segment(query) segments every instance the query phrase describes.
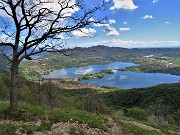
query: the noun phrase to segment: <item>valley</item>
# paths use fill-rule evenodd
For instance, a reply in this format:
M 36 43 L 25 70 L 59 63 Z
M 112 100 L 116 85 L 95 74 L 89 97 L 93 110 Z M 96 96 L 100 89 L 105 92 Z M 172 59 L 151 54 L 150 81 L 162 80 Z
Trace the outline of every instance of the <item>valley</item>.
M 63 68 L 86 66 L 92 64 L 100 64 L 119 61 L 124 62 L 132 62 L 141 65 L 136 68 L 136 70 L 144 72 L 153 72 L 168 73 L 176 75 L 180 75 L 180 64 L 178 60 L 180 56 L 180 48 L 174 48 L 170 49 L 169 50 L 168 53 L 165 53 L 168 49 L 164 48 L 154 49 L 129 49 L 114 47 L 110 47 L 99 45 L 100 46 L 96 46 L 88 48 L 82 48 L 78 47 L 73 49 L 68 50 L 64 50 L 67 56 L 65 56 L 59 53 L 52 54 L 48 54 L 44 56 L 38 58 L 38 59 L 26 62 L 24 62 L 20 65 L 20 69 L 21 73 L 25 78 L 30 79 L 34 79 L 41 75 L 47 74 L 52 71 L 56 69 L 63 69 Z M 128 68 L 127 70 L 133 70 Z M 159 50 L 157 51 L 153 52 L 155 51 L 153 50 Z

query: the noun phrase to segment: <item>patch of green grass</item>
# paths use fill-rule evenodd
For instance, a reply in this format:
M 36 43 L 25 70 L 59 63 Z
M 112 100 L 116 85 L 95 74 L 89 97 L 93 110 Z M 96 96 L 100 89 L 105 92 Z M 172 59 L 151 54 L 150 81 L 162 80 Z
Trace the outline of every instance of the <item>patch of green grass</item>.
M 123 69 L 119 69 L 117 70 L 123 71 L 127 71 L 138 72 L 142 72 L 141 68 L 137 66 L 133 66 L 131 67 L 127 67 Z
M 126 123 L 121 120 L 117 118 L 113 117 L 114 121 L 124 128 L 126 133 L 128 134 L 129 133 L 133 133 L 137 135 L 161 135 L 161 133 L 159 133 L 156 131 L 152 131 L 138 127 L 132 124 Z
M 52 111 L 54 112 L 50 112 L 49 117 L 50 115 L 50 120 L 54 122 L 65 121 L 71 120 L 72 121 L 78 121 L 83 124 L 88 124 L 90 127 L 95 128 L 99 128 L 103 129 L 105 128 L 104 125 L 107 121 L 107 120 L 104 116 L 90 113 L 82 111 L 75 111 L 77 110 L 70 111 L 66 112 L 68 111 L 56 110 Z
M 95 128 L 105 129 L 105 124 L 107 121 L 108 120 L 104 116 L 83 111 L 75 110 L 54 109 L 50 109 L 45 107 L 42 107 L 31 105 L 27 103 L 20 103 L 19 108 L 20 106 L 20 111 L 19 113 L 14 115 L 14 120 L 22 121 L 26 121 L 49 120 L 49 122 L 44 121 L 46 122 L 44 123 L 42 122 L 41 126 L 37 129 L 35 130 L 39 130 L 42 128 L 44 130 L 49 130 L 52 124 L 53 123 L 63 121 L 69 121 L 69 120 L 73 121 L 77 121 L 80 123 L 84 124 L 88 124 L 90 127 Z M 8 107 L 8 102 L 0 102 L 0 106 L 5 106 L 7 107 L 2 107 L 0 108 L 0 112 L 2 112 L 1 117 L 3 116 L 3 110 L 6 110 Z M 33 128 L 35 127 L 30 127 L 29 131 L 30 133 L 32 128 L 32 131 L 36 129 Z M 33 119 L 36 118 L 38 119 Z
M 0 118 L 4 118 L 6 114 L 7 110 L 8 112 L 9 106 L 9 102 L 4 101 L 0 101 Z
M 14 135 L 16 130 L 19 129 L 19 132 L 23 134 L 24 133 L 31 134 L 35 131 L 41 131 L 39 132 L 46 131 L 50 131 L 52 126 L 52 123 L 48 121 L 42 121 L 40 125 L 30 124 L 20 124 L 16 125 L 11 123 L 3 124 L 0 125 L 0 134 L 3 135 Z
M 40 127 L 39 126 L 38 131 L 42 131 L 47 130 L 45 131 L 50 131 L 53 124 L 52 122 L 48 121 L 42 121 Z
M 38 131 L 39 126 L 38 128 L 37 126 L 33 124 L 31 125 L 21 125 L 19 128 L 21 127 L 21 132 L 26 132 L 27 134 L 31 134 L 35 131 Z
M 174 135 L 179 134 L 180 134 L 180 127 L 179 126 L 171 125 L 168 124 L 168 125 L 154 126 L 153 125 L 151 126 L 159 129 L 164 133 L 166 134 L 170 134 L 171 130 L 172 131 L 176 134 Z
M 70 130 L 70 135 L 90 135 L 86 133 L 84 133 L 86 132 L 81 129 L 82 128 L 76 127 L 71 127 Z
M 180 57 L 174 57 L 170 58 L 171 62 L 177 66 L 180 67 Z
M 5 135 L 14 135 L 14 133 L 17 128 L 17 126 L 13 124 L 1 124 L 0 127 L 0 134 Z
M 134 107 L 135 108 L 131 108 L 127 109 L 127 113 L 126 116 L 131 117 L 138 120 L 142 120 L 143 121 L 147 119 L 147 112 L 144 110 L 140 108 Z
M 47 110 L 47 108 L 39 106 L 32 105 L 27 103 L 20 103 L 19 106 L 20 110 L 23 111 L 29 112 L 37 116 L 43 116 Z

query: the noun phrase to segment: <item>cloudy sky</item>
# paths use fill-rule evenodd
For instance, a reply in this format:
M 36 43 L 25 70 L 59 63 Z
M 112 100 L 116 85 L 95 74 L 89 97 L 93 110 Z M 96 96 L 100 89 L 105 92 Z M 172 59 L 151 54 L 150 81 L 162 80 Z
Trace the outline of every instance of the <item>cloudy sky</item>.
M 99 24 L 95 25 L 91 28 L 86 28 L 82 29 L 86 34 L 79 31 L 74 31 L 72 34 L 75 36 L 67 39 L 67 43 L 69 47 L 73 47 L 78 46 L 85 47 L 97 45 L 103 45 L 124 47 L 128 48 L 149 47 L 180 47 L 180 0 L 111 0 L 110 4 L 108 4 L 105 11 L 96 13 L 96 17 L 102 17 L 106 16 L 109 18 L 105 24 Z M 98 0 L 85 0 L 85 4 L 89 6 L 94 2 L 98 2 Z M 0 16 L 4 16 L 4 15 L 0 10 Z M 0 28 L 3 24 L 0 20 Z M 0 32 L 0 38 L 3 38 L 3 36 Z M 64 38 L 63 34 L 58 36 Z M 75 12 L 73 10 L 72 14 Z
M 93 29 L 89 29 L 90 37 L 86 37 L 82 34 L 77 32 L 75 33 L 76 37 L 74 40 L 69 41 L 69 44 L 76 46 L 90 46 L 99 44 L 113 46 L 128 47 L 132 48 L 133 47 L 167 47 L 169 46 L 180 47 L 180 0 L 113 0 L 108 6 L 104 12 L 104 14 L 108 16 L 108 21 L 106 25 L 96 25 Z M 98 34 L 94 37 L 91 36 L 93 34 Z

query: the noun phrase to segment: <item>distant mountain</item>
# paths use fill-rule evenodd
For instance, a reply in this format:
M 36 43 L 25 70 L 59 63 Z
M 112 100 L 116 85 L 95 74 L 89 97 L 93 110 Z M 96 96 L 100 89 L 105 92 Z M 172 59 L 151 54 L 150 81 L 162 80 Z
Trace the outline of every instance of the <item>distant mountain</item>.
M 87 53 L 96 54 L 103 54 L 101 55 L 111 54 L 113 55 L 121 53 L 122 55 L 127 53 L 134 54 L 138 54 L 142 55 L 142 54 L 146 55 L 150 54 L 159 55 L 170 55 L 168 56 L 180 55 L 180 48 L 133 48 L 131 49 L 119 47 L 110 47 L 102 45 L 96 45 L 98 46 L 86 47 L 78 47 L 71 49 L 72 52 L 76 52 L 76 51 L 80 53 L 81 52 L 83 54 L 89 54 Z
M 138 49 L 140 50 L 145 54 L 151 54 L 165 56 L 170 56 L 171 57 L 176 56 L 174 57 L 179 56 L 180 56 L 180 48 L 144 48 L 142 49 Z
M 2 46 L 4 47 L 0 46 L 0 51 L 1 49 L 0 54 L 3 53 L 1 51 L 5 52 L 7 56 L 13 55 L 12 54 L 12 48 L 8 46 L 4 46 L 6 47 Z M 44 52 L 37 54 L 32 57 L 38 57 L 43 56 L 47 54 L 47 52 Z M 34 50 L 31 48 L 27 50 L 27 53 L 29 53 Z
M 41 57 L 42 61 L 41 61 L 45 66 L 46 64 L 46 68 L 50 70 L 60 68 L 70 67 L 75 66 L 82 66 L 90 64 L 101 63 L 116 61 L 120 61 L 133 62 L 137 63 L 142 58 L 145 56 L 150 55 L 164 57 L 180 57 L 180 48 L 136 48 L 130 49 L 119 47 L 110 47 L 102 45 L 96 45 L 98 46 L 86 47 L 78 47 L 71 49 L 67 49 L 61 50 L 68 56 L 65 56 L 57 52 L 58 53 L 41 53 L 35 56 L 33 56 L 33 59 L 36 59 L 37 57 Z M 9 67 L 9 63 L 2 56 L 0 59 L 1 60 L 0 69 L 9 69 L 6 67 Z
M 102 45 L 97 45 L 99 46 L 94 46 L 86 48 L 77 47 L 68 52 L 69 53 L 70 53 L 83 56 L 96 56 L 100 57 L 102 56 L 109 57 L 118 56 L 125 57 L 136 56 L 134 57 L 141 56 L 143 54 L 141 50 L 137 49 L 130 49 L 118 47 L 110 47 Z

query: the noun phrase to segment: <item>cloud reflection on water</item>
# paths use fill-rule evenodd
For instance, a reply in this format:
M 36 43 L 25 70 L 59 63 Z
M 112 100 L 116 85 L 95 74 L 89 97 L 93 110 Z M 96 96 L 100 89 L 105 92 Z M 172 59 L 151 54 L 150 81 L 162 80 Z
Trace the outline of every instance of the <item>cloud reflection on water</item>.
M 74 74 L 79 74 L 84 75 L 93 73 L 95 69 L 92 67 L 81 67 L 77 68 L 74 72 Z

